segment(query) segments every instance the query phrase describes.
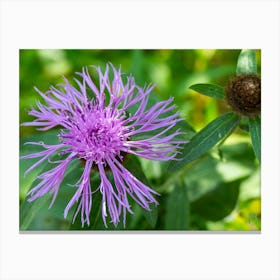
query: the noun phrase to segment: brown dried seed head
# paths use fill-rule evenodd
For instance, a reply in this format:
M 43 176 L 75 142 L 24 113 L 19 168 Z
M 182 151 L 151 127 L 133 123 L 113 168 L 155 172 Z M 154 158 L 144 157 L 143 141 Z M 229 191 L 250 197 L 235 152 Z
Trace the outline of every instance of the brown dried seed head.
M 228 103 L 232 108 L 235 111 L 243 115 L 250 117 L 255 117 L 260 113 L 261 109 L 261 79 L 257 76 L 253 74 L 247 74 L 245 75 L 240 75 L 231 80 L 228 85 L 226 91 L 226 98 Z

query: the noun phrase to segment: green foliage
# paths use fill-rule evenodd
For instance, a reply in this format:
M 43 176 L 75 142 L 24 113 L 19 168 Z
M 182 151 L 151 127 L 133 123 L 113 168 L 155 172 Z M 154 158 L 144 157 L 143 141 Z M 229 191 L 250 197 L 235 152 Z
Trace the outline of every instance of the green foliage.
M 227 136 L 230 134 L 237 125 L 240 119 L 239 116 L 232 112 L 229 112 L 217 118 L 196 134 L 192 138 L 189 143 L 185 144 L 185 146 L 180 156 L 180 160 L 172 162 L 170 165 L 171 170 L 175 171 L 187 164 L 197 159 L 204 154 Z
M 47 162 L 43 162 L 42 164 L 25 176 L 24 177 L 24 172 L 34 164 L 38 159 L 29 159 L 27 160 L 19 160 L 20 172 L 19 180 L 20 188 L 20 199 L 22 202 L 26 195 L 32 184 L 38 175 L 46 168 Z M 54 130 L 52 131 L 46 132 L 42 135 L 43 134 L 38 134 L 27 137 L 22 137 L 20 140 L 20 156 L 26 155 L 41 150 L 40 146 L 28 145 L 24 145 L 24 143 L 29 142 L 38 142 L 43 141 L 48 144 L 57 144 L 58 142 L 57 133 L 58 135 L 58 130 Z
M 188 196 L 188 192 L 186 184 L 183 182 L 180 183 L 176 182 L 175 187 L 168 197 L 167 207 L 166 222 L 165 228 L 168 230 L 185 230 L 189 229 L 190 217 L 190 213 Z
M 258 160 L 261 161 L 261 121 L 260 117 L 257 117 L 253 119 L 249 119 L 249 129 L 255 154 Z
M 49 230 L 59 225 L 59 229 L 68 229 L 74 213 L 72 208 L 66 220 L 65 221 L 63 217 L 64 209 L 74 193 L 74 188 L 67 185 L 71 182 L 73 184 L 77 182 L 79 178 L 80 174 L 80 167 L 81 163 L 77 160 L 71 162 L 65 174 L 65 177 L 60 187 L 58 195 L 54 204 L 50 209 L 49 206 L 52 200 L 52 195 L 48 194 L 45 195 L 32 202 L 27 202 L 27 196 L 20 208 L 20 230 Z M 36 180 L 32 183 L 31 188 L 37 185 L 40 181 Z M 51 166 L 47 164 L 43 172 L 50 170 Z
M 238 75 L 243 74 L 257 74 L 257 70 L 256 51 L 254 50 L 246 50 L 246 49 L 241 51 L 239 56 L 238 59 L 236 70 L 236 72 Z
M 131 155 L 127 161 L 125 162 L 124 163 L 125 167 L 137 178 L 142 181 L 142 182 L 148 186 L 150 185 L 148 180 L 145 175 L 143 171 L 139 161 L 138 161 L 137 157 Z M 151 209 L 151 211 L 147 211 L 143 210 L 144 216 L 152 228 L 154 228 L 155 227 L 158 215 L 158 210 L 157 206 L 154 205 L 150 205 Z
M 222 183 L 217 185 L 214 189 L 198 199 L 191 204 L 191 209 L 192 213 L 200 216 L 207 220 L 215 221 L 220 220 L 230 214 L 234 208 L 238 198 L 240 184 L 241 180 L 228 183 Z
M 190 85 L 190 89 L 197 91 L 197 92 L 207 96 L 222 100 L 223 100 L 225 96 L 225 92 L 224 88 L 218 85 L 210 84 L 196 84 L 191 86 Z
M 104 226 L 101 214 L 102 196 L 98 190 L 93 194 L 90 226 L 81 227 L 80 213 L 73 224 L 73 218 L 78 202 L 73 207 L 65 220 L 63 216 L 64 209 L 77 188 L 72 186 L 80 178 L 84 165 L 78 160 L 71 163 L 67 170 L 54 205 L 49 209 L 52 195 L 46 195 L 31 203 L 27 201 L 26 192 L 38 183 L 37 176 L 55 165 L 45 162 L 25 177 L 24 173 L 35 161 L 34 159 L 20 160 L 20 230 L 257 230 L 261 229 L 260 196 L 260 167 L 254 156 L 260 160 L 261 149 L 260 126 L 260 117 L 253 119 L 241 117 L 230 111 L 223 100 L 225 93 L 224 86 L 233 74 L 258 73 L 259 52 L 252 50 L 178 50 L 20 50 L 20 122 L 33 120 L 25 111 L 41 99 L 32 88 L 36 86 L 44 92 L 50 86 L 61 82 L 61 75 L 70 78 L 85 65 L 99 65 L 104 69 L 105 63 L 110 61 L 117 66 L 121 64 L 124 73 L 133 75 L 140 86 L 144 86 L 151 82 L 157 84 L 148 102 L 148 107 L 172 95 L 183 120 L 173 127 L 172 131 L 179 129 L 184 133 L 177 139 L 187 141 L 178 157 L 181 161 L 169 162 L 158 162 L 150 161 L 131 155 L 125 158 L 124 165 L 130 172 L 145 184 L 157 191 L 160 195 L 156 197 L 160 205 L 151 205 L 151 211 L 145 211 L 131 199 L 129 201 L 133 214 L 127 213 L 125 227 L 121 221 L 116 229 L 108 219 L 108 228 Z M 44 132 L 37 131 L 32 127 L 20 127 L 20 155 L 26 155 L 41 148 L 22 144 L 29 141 L 43 141 L 47 144 L 57 144 L 59 130 Z M 93 169 L 91 179 L 92 191 L 96 190 L 100 183 L 99 174 Z M 107 172 L 108 179 L 112 181 L 112 174 Z M 129 113 L 133 113 L 138 109 L 136 105 Z M 148 133 L 140 137 L 148 137 L 152 135 Z

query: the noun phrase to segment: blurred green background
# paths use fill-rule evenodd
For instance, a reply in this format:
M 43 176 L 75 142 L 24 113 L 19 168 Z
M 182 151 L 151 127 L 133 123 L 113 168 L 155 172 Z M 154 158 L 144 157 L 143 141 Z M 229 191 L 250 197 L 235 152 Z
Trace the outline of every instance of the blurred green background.
M 255 158 L 248 133 L 239 128 L 220 146 L 215 148 L 209 153 L 197 161 L 188 165 L 178 181 L 175 174 L 169 174 L 164 163 L 153 162 L 140 159 L 141 171 L 147 178 L 148 184 L 162 194 L 158 199 L 160 204 L 151 213 L 147 213 L 135 204 L 132 208 L 136 214 L 127 216 L 126 229 L 161 230 L 259 230 L 261 226 L 260 167 Z M 198 131 L 211 121 L 221 114 L 230 110 L 224 101 L 220 101 L 201 95 L 187 88 L 191 85 L 197 83 L 212 83 L 225 86 L 230 78 L 234 76 L 237 60 L 240 50 L 20 50 L 20 122 L 31 121 L 32 117 L 28 116 L 27 110 L 32 106 L 36 106 L 36 101 L 41 99 L 32 87 L 37 86 L 40 90 L 45 91 L 51 86 L 62 82 L 62 75 L 70 79 L 85 66 L 98 65 L 104 69 L 107 62 L 112 62 L 117 68 L 120 64 L 123 72 L 134 76 L 137 84 L 141 86 L 151 83 L 156 83 L 156 88 L 153 93 L 154 101 L 166 99 L 173 95 L 180 114 L 194 130 Z M 74 183 L 70 172 L 64 180 L 56 202 L 52 208 L 48 209 L 48 198 L 32 205 L 25 201 L 26 194 L 38 174 L 43 169 L 37 169 L 24 178 L 23 173 L 32 164 L 33 160 L 20 160 L 20 183 L 21 229 L 36 230 L 53 230 L 80 229 L 80 222 L 79 217 L 73 226 L 71 222 L 71 215 L 64 221 L 63 216 L 63 210 L 73 192 L 65 183 Z M 38 131 L 33 127 L 20 127 L 20 153 L 25 154 L 34 151 L 33 147 L 23 146 L 24 142 L 32 140 L 41 141 L 48 143 L 55 141 L 57 131 L 43 132 Z M 101 219 L 95 219 L 90 228 L 83 229 L 104 229 Z M 91 215 L 100 214 L 100 208 L 97 203 L 96 209 L 92 211 Z M 190 130 L 186 137 L 189 138 L 195 133 Z M 257 53 L 258 63 L 260 70 L 260 53 Z M 123 229 L 122 223 L 116 229 Z M 96 202 L 100 199 L 96 194 Z M 108 229 L 115 229 L 111 225 Z

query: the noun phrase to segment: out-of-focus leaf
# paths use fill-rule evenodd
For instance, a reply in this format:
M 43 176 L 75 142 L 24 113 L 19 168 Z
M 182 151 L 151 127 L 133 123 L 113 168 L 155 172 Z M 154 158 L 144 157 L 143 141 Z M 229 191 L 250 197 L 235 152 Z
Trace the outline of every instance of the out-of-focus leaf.
M 240 187 L 239 202 L 244 201 L 251 199 L 258 198 L 261 196 L 261 182 L 260 184 L 261 178 L 261 174 L 260 165 L 247 179 L 242 182 Z
M 92 195 L 93 197 L 91 214 L 90 221 L 90 226 L 85 225 L 84 228 L 81 227 L 80 214 L 77 217 L 75 222 L 71 226 L 70 230 L 123 230 L 130 229 L 135 227 L 133 219 L 134 218 L 134 214 L 127 213 L 126 222 L 125 227 L 123 224 L 123 217 L 120 217 L 120 223 L 115 227 L 110 221 L 110 216 L 107 217 L 107 229 L 105 226 L 102 217 L 101 209 L 102 207 L 102 197 L 99 191 L 98 191 Z M 145 217 L 147 222 L 149 223 L 150 227 L 154 228 L 156 224 L 157 220 L 158 210 L 156 205 L 150 204 L 151 211 L 147 211 L 136 205 L 133 200 L 128 197 L 132 206 L 132 211 L 136 213 L 136 217 L 138 222 L 142 222 L 138 219 Z M 141 166 L 137 158 L 137 157 L 130 155 L 123 161 L 125 166 L 134 176 L 140 180 L 149 187 L 148 181 L 141 168 Z M 107 177 L 114 185 L 113 177 L 111 173 L 107 173 Z M 96 187 L 100 184 L 100 179 L 96 180 L 93 180 L 92 184 Z
M 218 85 L 210 84 L 193 84 L 195 85 L 191 85 L 189 88 L 201 94 L 218 99 L 223 100 L 225 95 L 225 91 L 224 88 Z
M 143 71 L 143 64 L 145 57 L 143 54 L 143 50 L 139 49 L 134 49 L 131 54 L 131 58 L 130 73 L 133 73 L 133 75 L 136 81 L 136 83 L 142 86 L 143 86 L 144 82 Z
M 247 132 L 249 132 L 249 119 L 248 117 L 245 117 L 241 118 L 239 125 L 239 128 Z
M 29 228 L 29 226 L 35 217 L 40 211 L 42 207 L 47 207 L 47 202 L 51 201 L 50 200 L 50 195 L 43 195 L 45 196 L 39 198 L 35 201 L 32 203 L 31 201 L 31 203 L 26 200 L 25 200 L 20 208 L 20 230 L 28 230 Z
M 20 190 L 20 196 L 21 200 L 23 199 L 30 188 L 32 183 L 33 183 L 39 173 L 46 167 L 47 161 L 46 161 L 41 164 L 35 169 L 25 176 L 24 177 L 24 172 L 36 162 L 40 159 L 22 159 L 19 164 L 20 168 L 19 182 Z M 29 142 L 38 142 L 42 141 L 47 144 L 54 144 L 58 143 L 58 138 L 57 136 L 59 132 L 58 130 L 54 130 L 47 132 L 38 134 L 27 137 L 22 137 L 20 140 L 20 156 L 30 154 L 43 149 L 39 146 L 29 145 L 24 145 L 24 143 Z
M 61 130 L 59 129 L 52 129 L 48 131 L 44 131 L 36 132 L 38 133 L 32 135 L 26 136 L 20 138 L 20 152 L 24 154 L 27 153 L 35 153 L 33 152 L 39 151 L 43 149 L 41 146 L 25 144 L 28 142 L 42 142 L 48 145 L 54 145 L 59 143 L 59 140 L 58 136 Z
M 189 204 L 187 188 L 185 184 L 182 184 L 176 183 L 174 190 L 171 192 L 168 198 L 167 204 L 167 208 L 166 219 L 165 229 L 170 230 L 187 230 L 189 226 L 190 213 L 189 210 Z
M 59 140 L 58 135 L 60 131 L 59 129 L 55 129 L 45 132 L 41 132 L 37 134 L 28 136 L 29 137 L 21 137 L 20 140 L 20 149 L 21 153 L 23 151 L 34 152 L 34 150 L 38 149 L 42 150 L 42 148 L 38 146 L 39 147 L 37 147 L 33 145 L 24 145 L 24 143 L 29 142 L 43 142 L 46 144 L 51 144 L 49 145 L 58 144 L 59 142 Z
M 101 210 L 102 206 L 102 197 L 101 193 L 98 191 L 92 195 L 92 206 L 90 214 L 90 226 L 89 226 L 85 223 L 84 228 L 83 226 L 82 228 L 80 212 L 77 216 L 75 221 L 71 224 L 70 229 L 71 230 L 102 230 L 106 229 L 106 228 L 103 223 Z M 91 182 L 92 188 L 95 182 Z M 97 179 L 96 181 L 96 187 L 98 186 Z M 108 222 L 108 226 L 110 226 L 110 222 Z
M 244 74 L 257 74 L 257 68 L 256 55 L 256 51 L 254 50 L 245 49 L 243 50 L 242 50 L 238 58 L 237 66 L 236 69 L 236 73 L 237 75 Z
M 253 150 L 249 143 L 238 143 L 236 144 L 228 144 L 224 145 L 219 148 L 223 155 L 223 161 L 214 157 L 209 155 L 203 158 L 199 163 L 192 166 L 185 171 L 184 178 L 185 182 L 188 187 L 188 195 L 190 202 L 192 202 L 202 197 L 216 188 L 216 186 L 222 183 L 229 183 L 233 181 L 244 179 L 251 175 L 258 167 L 254 160 L 255 158 Z M 260 184 L 256 184 L 255 188 L 260 188 Z
M 20 162 L 20 177 L 19 179 L 20 197 L 23 198 L 31 187 L 31 186 L 35 186 L 35 179 L 39 173 L 47 170 L 47 161 L 44 162 L 34 170 L 24 177 L 24 173 L 31 165 L 35 163 L 38 159 L 21 159 Z M 26 200 L 22 203 L 20 210 L 20 229 L 23 230 L 27 229 L 29 225 L 32 221 L 34 217 L 42 207 L 46 205 L 47 201 L 51 198 L 47 195 L 38 199 L 37 202 L 31 203 Z M 38 142 L 43 141 L 47 144 L 55 144 L 58 140 L 56 136 L 58 132 L 59 131 L 55 130 L 42 134 L 34 135 L 27 137 L 22 137 L 20 140 L 20 156 L 32 153 L 43 149 L 41 147 L 32 145 L 24 145 L 24 143 L 29 142 Z
M 240 178 L 243 178 L 250 175 L 258 167 L 254 160 L 255 158 L 253 150 L 250 144 L 245 142 L 246 143 L 240 143 L 234 144 L 224 145 L 219 148 L 223 156 L 223 161 L 219 160 L 217 166 L 217 170 L 223 180 L 227 182 L 234 181 Z
M 75 172 L 79 168 L 80 162 L 77 160 L 71 162 L 68 168 L 65 173 L 65 177 L 60 187 L 57 198 L 52 207 L 53 208 L 48 208 L 51 201 L 52 195 L 46 194 L 32 202 L 28 202 L 26 197 L 20 209 L 20 229 L 23 230 L 50 230 L 56 228 L 51 228 L 54 220 L 60 220 L 64 223 L 61 224 L 66 227 L 68 223 L 72 220 L 73 210 L 72 208 L 68 215 L 67 220 L 64 221 L 63 212 L 69 200 L 73 195 L 75 190 L 65 184 L 72 184 L 76 183 L 81 175 L 81 172 Z M 44 172 L 54 167 L 49 164 L 43 169 L 43 173 Z M 31 187 L 33 187 L 39 182 L 35 180 Z M 46 224 L 42 223 L 46 220 Z
M 249 122 L 249 128 L 250 134 L 252 141 L 253 148 L 256 156 L 259 161 L 261 161 L 261 121 L 260 117 L 257 116 L 256 118 L 252 119 L 250 117 Z
M 131 209 L 133 209 L 133 214 L 130 214 L 126 215 L 126 224 L 125 229 L 130 230 L 139 230 L 139 225 L 143 225 L 142 224 L 147 222 L 148 223 L 146 219 L 143 219 L 143 210 L 135 201 L 131 200 L 130 206 L 131 204 Z
M 185 165 L 197 159 L 204 154 L 210 149 L 223 139 L 230 134 L 237 125 L 240 119 L 238 115 L 233 112 L 229 112 L 217 118 L 209 124 L 196 134 L 194 136 L 189 143 L 185 144 L 185 146 L 180 157 L 180 161 L 174 161 L 169 165 L 170 169 L 174 171 L 179 169 Z
M 260 230 L 261 228 L 261 201 L 260 197 L 254 197 L 256 198 L 246 200 L 239 203 L 238 208 L 238 212 L 239 216 L 243 218 L 246 222 L 251 230 Z
M 198 83 L 207 83 L 210 81 L 221 79 L 221 77 L 225 77 L 232 76 L 235 72 L 235 66 L 231 64 L 229 65 L 222 64 L 219 66 L 215 67 L 211 67 L 206 70 L 200 71 L 202 72 L 194 71 L 190 72 L 185 79 L 181 79 L 183 80 L 177 85 L 175 84 L 177 95 L 180 97 L 185 96 L 187 88 L 189 88 L 190 85 Z
M 150 185 L 143 171 L 142 170 L 139 160 L 134 156 L 130 155 L 126 162 L 125 163 L 125 167 L 137 178 L 146 185 L 150 187 Z M 146 219 L 153 229 L 155 227 L 157 220 L 158 214 L 158 210 L 156 205 L 152 204 L 150 206 L 151 210 L 149 211 L 142 210 L 144 211 L 143 213 Z
M 209 155 L 204 158 L 197 164 L 193 166 L 189 169 L 186 172 L 184 180 L 186 185 L 188 186 L 187 191 L 188 189 L 188 198 L 190 202 L 192 202 L 198 199 L 214 189 L 215 189 L 216 185 L 223 181 L 223 179 L 217 169 L 219 161 L 211 156 Z
M 207 105 L 205 109 L 205 123 L 209 123 L 220 115 L 218 108 L 218 103 L 216 99 L 212 98 L 206 101 Z
M 35 164 L 38 159 L 27 159 L 23 160 L 20 160 L 19 165 L 20 169 L 19 178 L 19 184 L 20 198 L 21 202 L 23 201 L 30 187 L 38 175 L 46 166 L 47 162 L 44 162 L 41 164 L 35 169 L 25 176 L 24 177 L 24 172 L 34 164 Z M 22 156 L 29 153 L 24 152 L 20 154 Z
M 158 206 L 154 204 L 151 204 L 150 207 L 151 210 L 149 211 L 144 211 L 144 215 L 146 219 L 152 228 L 155 228 L 158 216 Z
M 230 183 L 221 183 L 217 185 L 214 189 L 197 200 L 194 201 L 191 205 L 191 213 L 194 214 L 199 215 L 205 219 L 213 221 L 219 220 L 225 217 L 231 213 L 235 206 L 238 198 L 240 184 L 242 180 L 238 180 Z

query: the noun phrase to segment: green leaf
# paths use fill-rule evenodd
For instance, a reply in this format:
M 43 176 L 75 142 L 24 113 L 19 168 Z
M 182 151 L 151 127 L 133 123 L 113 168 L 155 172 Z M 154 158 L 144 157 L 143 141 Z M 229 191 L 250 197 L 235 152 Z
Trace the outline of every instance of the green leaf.
M 216 186 L 213 190 L 206 194 L 202 197 L 195 201 L 191 205 L 191 213 L 202 217 L 205 219 L 212 221 L 217 221 L 225 217 L 231 213 L 235 207 L 238 198 L 239 192 L 240 184 L 243 180 L 239 180 L 228 183 L 221 183 Z
M 250 144 L 246 142 L 243 143 L 231 144 L 226 144 L 219 148 L 223 155 L 223 161 L 210 155 L 205 156 L 199 163 L 191 166 L 184 172 L 184 180 L 188 188 L 188 197 L 190 202 L 195 201 L 209 192 L 214 190 L 220 183 L 227 183 L 238 180 L 247 178 L 249 176 L 256 170 L 257 166 L 254 161 L 255 158 L 254 153 Z M 259 183 L 254 187 L 260 188 Z
M 168 198 L 167 205 L 167 209 L 166 220 L 165 229 L 170 230 L 187 230 L 189 227 L 190 212 L 189 211 L 189 204 L 187 188 L 185 184 L 181 184 L 177 183 L 174 189 L 170 194 Z
M 220 175 L 223 179 L 223 180 L 228 182 L 237 180 L 238 179 L 246 177 L 252 174 L 258 166 L 254 161 L 255 157 L 253 150 L 250 144 L 246 142 L 242 143 L 240 142 L 234 144 L 224 145 L 219 148 L 223 156 L 223 160 L 218 160 L 217 165 L 217 170 Z
M 201 94 L 218 99 L 223 100 L 225 95 L 225 91 L 224 88 L 218 85 L 210 84 L 193 84 L 195 85 L 191 85 L 189 88 L 196 91 Z
M 260 198 L 261 196 L 261 169 L 259 165 L 258 168 L 253 171 L 247 179 L 243 181 L 240 187 L 239 202 L 240 203 L 251 199 Z
M 249 130 L 249 119 L 248 117 L 244 117 L 240 120 L 239 127 L 239 128 L 247 132 L 248 134 Z
M 34 229 L 38 230 L 51 229 L 58 229 L 56 228 L 49 228 L 49 224 L 45 226 L 40 220 L 45 219 L 47 220 L 60 219 L 65 222 L 63 215 L 64 209 L 72 195 L 75 189 L 66 186 L 67 183 L 74 184 L 78 180 L 80 176 L 80 172 L 76 172 L 80 165 L 79 160 L 73 160 L 70 164 L 68 168 L 65 173 L 65 177 L 62 183 L 57 197 L 52 208 L 48 208 L 51 201 L 52 195 L 50 194 L 46 194 L 32 202 L 28 202 L 26 197 L 20 208 L 20 230 L 30 230 Z M 73 219 L 72 218 L 73 208 L 68 215 L 66 223 Z M 49 164 L 41 171 L 44 172 L 54 167 Z M 39 182 L 36 179 L 32 184 L 30 189 L 34 187 Z M 34 226 L 34 222 L 41 227 L 35 225 L 35 229 L 32 225 L 32 222 Z
M 259 161 L 261 161 L 261 120 L 259 116 L 255 117 L 257 118 L 251 119 L 250 117 L 249 122 L 249 130 L 252 141 L 253 148 L 256 156 Z
M 74 222 L 75 223 L 71 223 L 70 230 L 102 230 L 106 229 L 105 226 L 103 222 L 101 210 L 102 206 L 102 197 L 101 193 L 98 191 L 92 195 L 92 206 L 90 214 L 90 226 L 89 226 L 85 223 L 84 227 L 82 227 L 81 220 L 81 213 L 78 214 Z M 91 181 L 92 188 L 95 187 L 95 188 L 98 186 L 96 178 L 92 180 Z M 108 223 L 109 227 L 110 223 Z
M 28 191 L 31 187 L 35 186 L 36 178 L 38 174 L 47 170 L 47 160 L 42 163 L 35 169 L 28 174 L 29 175 L 24 176 L 24 172 L 35 163 L 39 159 L 22 159 L 19 164 L 20 168 L 19 185 L 20 183 L 20 198 L 22 202 L 20 209 L 20 230 L 26 230 L 40 209 L 45 205 L 46 205 L 50 198 L 48 195 L 38 199 L 38 203 L 31 203 L 27 201 L 25 197 Z M 28 145 L 24 145 L 24 143 L 29 142 L 38 142 L 43 140 L 47 144 L 55 144 L 58 140 L 57 138 L 58 130 L 53 130 L 42 134 L 42 133 L 20 138 L 20 156 L 36 152 L 36 151 L 43 150 L 38 146 Z
M 51 201 L 50 200 L 50 195 L 45 195 L 32 202 L 28 202 L 27 199 L 25 200 L 20 208 L 20 230 L 30 230 L 29 226 L 36 216 L 40 211 L 42 207 L 47 207 L 47 202 Z
M 137 213 L 137 220 L 140 216 L 144 221 L 144 217 L 151 227 L 154 228 L 156 224 L 158 215 L 158 209 L 156 205 L 150 204 L 151 211 L 147 211 L 136 205 L 132 199 L 131 201 L 131 205 L 134 205 L 134 208 L 132 207 L 134 214 L 127 213 L 126 222 L 127 222 L 124 228 L 121 216 L 120 221 L 116 228 L 107 218 L 107 229 L 105 226 L 102 219 L 101 209 L 102 207 L 102 197 L 99 191 L 93 194 L 92 207 L 90 221 L 90 226 L 85 225 L 84 228 L 81 228 L 80 214 L 79 213 L 75 221 L 71 226 L 70 230 L 123 230 L 130 229 L 132 223 L 132 227 L 134 226 L 131 220 Z M 145 175 L 142 170 L 141 166 L 137 158 L 133 155 L 129 155 L 125 158 L 124 163 L 125 167 L 136 177 L 140 180 L 145 184 L 149 186 L 149 183 Z M 100 181 L 99 176 L 97 176 L 98 178 L 92 180 L 92 186 L 96 187 L 99 185 L 98 180 Z M 107 175 L 112 184 L 114 184 L 114 180 L 112 174 L 109 172 Z
M 243 74 L 257 74 L 257 67 L 256 56 L 256 52 L 255 50 L 251 50 L 245 49 L 243 50 L 242 50 L 238 58 L 236 70 L 236 74 L 238 75 Z
M 138 84 L 142 85 L 145 83 L 144 76 L 144 70 L 145 72 L 144 65 L 145 57 L 143 54 L 143 50 L 139 49 L 133 49 L 131 55 L 131 59 L 130 72 L 133 73 L 135 79 L 137 83 Z
M 53 230 L 68 229 L 72 220 L 75 208 L 71 209 L 66 219 L 65 220 L 63 215 L 64 209 L 74 193 L 77 190 L 66 185 L 67 183 L 72 184 L 76 183 L 82 173 L 82 166 L 79 160 L 72 160 L 67 169 L 56 200 L 52 207 L 49 210 L 49 205 L 51 201 L 52 195 L 48 194 L 32 202 L 27 202 L 26 194 L 28 190 L 35 186 L 38 182 L 36 179 L 39 173 L 42 173 L 54 167 L 54 165 L 45 161 L 32 171 L 25 177 L 23 175 L 28 168 L 39 159 L 22 159 L 20 162 L 20 196 L 23 201 L 20 208 L 20 230 Z M 50 131 L 33 135 L 26 137 L 22 137 L 20 140 L 20 154 L 23 155 L 33 153 L 42 150 L 42 148 L 38 146 L 28 145 L 24 145 L 25 142 L 37 142 L 42 141 L 47 144 L 57 144 L 59 141 L 57 136 L 58 136 L 60 130 L 56 129 Z
M 124 163 L 126 168 L 137 178 L 146 185 L 149 186 L 150 186 L 149 182 L 144 173 L 142 170 L 141 165 L 139 161 L 136 156 L 129 155 L 129 157 Z M 151 226 L 153 229 L 155 226 L 157 221 L 158 215 L 158 208 L 156 205 L 152 204 L 150 204 L 151 211 L 142 210 L 144 211 L 143 213 L 147 221 Z
M 155 228 L 157 222 L 158 214 L 158 206 L 154 204 L 151 204 L 150 207 L 151 210 L 149 211 L 144 210 L 144 216 L 149 224 L 152 228 Z
M 20 198 L 20 202 L 23 202 L 26 195 L 32 184 L 35 180 L 39 173 L 41 173 L 44 168 L 46 167 L 47 163 L 46 161 L 42 163 L 28 174 L 24 177 L 24 172 L 39 160 L 37 159 L 23 159 L 19 161 L 20 172 L 19 174 Z M 20 157 L 21 156 L 27 154 L 31 153 L 29 152 L 24 151 L 20 153 Z
M 34 152 L 34 149 L 37 149 L 42 150 L 42 148 L 38 146 L 39 147 L 37 147 L 33 145 L 24 145 L 24 143 L 29 142 L 38 142 L 42 141 L 46 144 L 50 144 L 50 145 L 54 144 L 58 144 L 59 142 L 58 134 L 60 133 L 60 129 L 55 129 L 45 132 L 41 132 L 36 134 L 23 137 L 20 138 L 20 151 L 23 151 Z
M 229 135 L 238 124 L 240 119 L 238 115 L 232 112 L 230 112 L 220 116 L 210 123 L 200 131 L 196 134 L 194 136 L 189 143 L 185 144 L 185 146 L 180 156 L 180 160 L 172 162 L 169 167 L 173 171 L 177 170 L 189 163 L 197 159 L 204 154 L 213 147 L 219 142 Z
M 47 166 L 47 160 L 42 163 L 28 174 L 24 176 L 25 171 L 40 159 L 36 158 L 34 159 L 22 159 L 19 164 L 20 168 L 19 185 L 20 183 L 20 199 L 22 202 L 26 194 L 39 173 Z M 20 138 L 20 156 L 30 154 L 42 150 L 42 147 L 38 146 L 30 145 L 24 145 L 24 143 L 29 142 L 38 142 L 43 141 L 47 144 L 58 144 L 58 139 L 57 135 L 59 134 L 59 130 L 51 130 L 51 131 Z

